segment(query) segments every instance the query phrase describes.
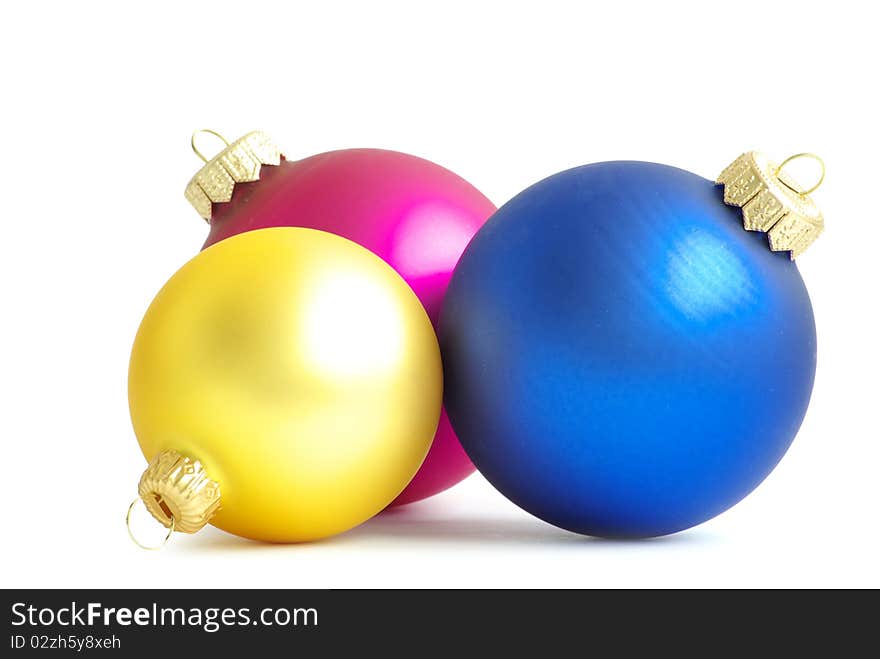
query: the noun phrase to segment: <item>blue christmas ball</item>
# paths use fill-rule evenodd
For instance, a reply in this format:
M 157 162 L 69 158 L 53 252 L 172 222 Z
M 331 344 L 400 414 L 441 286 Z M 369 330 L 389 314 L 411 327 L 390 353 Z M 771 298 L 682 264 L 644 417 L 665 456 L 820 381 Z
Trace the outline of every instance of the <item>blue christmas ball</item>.
M 460 441 L 481 473 L 515 504 L 554 525 L 583 534 L 611 537 L 646 537 L 672 533 L 706 521 L 741 500 L 767 476 L 787 450 L 802 421 L 811 395 L 816 359 L 815 325 L 808 293 L 790 254 L 770 251 L 764 234 L 744 231 L 740 209 L 724 205 L 722 188 L 692 173 L 664 165 L 636 162 L 607 162 L 567 170 L 533 185 L 502 207 L 475 236 L 458 263 L 446 296 L 440 328 L 447 410 Z

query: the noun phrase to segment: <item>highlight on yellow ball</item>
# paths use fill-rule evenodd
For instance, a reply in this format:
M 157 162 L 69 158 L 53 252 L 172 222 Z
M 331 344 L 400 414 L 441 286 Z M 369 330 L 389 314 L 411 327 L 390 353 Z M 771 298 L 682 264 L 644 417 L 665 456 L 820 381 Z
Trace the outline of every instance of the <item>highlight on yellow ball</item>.
M 413 291 L 391 267 L 367 249 L 333 234 L 302 228 L 271 228 L 240 234 L 209 247 L 180 269 L 159 292 L 144 317 L 133 345 L 129 374 L 129 400 L 133 426 L 144 455 L 151 464 L 141 480 L 139 494 L 153 515 L 169 528 L 192 533 L 207 522 L 236 535 L 272 542 L 308 541 L 334 535 L 362 523 L 388 505 L 409 483 L 428 451 L 439 420 L 442 395 L 442 369 L 438 344 L 430 321 Z

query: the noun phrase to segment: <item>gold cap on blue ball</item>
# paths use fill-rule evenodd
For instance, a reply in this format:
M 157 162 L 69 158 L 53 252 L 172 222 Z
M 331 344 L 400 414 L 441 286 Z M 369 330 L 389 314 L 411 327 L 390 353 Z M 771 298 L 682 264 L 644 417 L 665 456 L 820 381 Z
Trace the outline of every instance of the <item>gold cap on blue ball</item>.
M 768 234 L 770 249 L 774 251 L 789 251 L 793 260 L 815 241 L 824 229 L 824 217 L 809 195 L 824 181 L 825 165 L 817 155 L 804 153 L 791 156 L 778 165 L 759 152 L 751 151 L 740 156 L 718 176 L 716 183 L 724 186 L 724 203 L 742 208 L 744 229 L 751 231 L 760 231 Z M 821 175 L 817 183 L 808 190 L 802 187 L 782 170 L 785 166 L 796 158 L 813 157 L 821 166 Z

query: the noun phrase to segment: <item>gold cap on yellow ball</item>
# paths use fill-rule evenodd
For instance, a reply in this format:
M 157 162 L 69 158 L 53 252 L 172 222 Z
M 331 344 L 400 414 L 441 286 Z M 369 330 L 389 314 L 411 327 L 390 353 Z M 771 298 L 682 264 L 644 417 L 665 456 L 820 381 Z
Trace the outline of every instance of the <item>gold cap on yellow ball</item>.
M 211 480 L 200 462 L 172 450 L 164 450 L 155 456 L 139 480 L 138 494 L 153 517 L 168 529 L 173 523 L 176 531 L 187 533 L 195 533 L 205 526 L 220 506 L 220 488 L 218 483 Z
M 133 501 L 126 516 L 126 522 L 131 539 L 139 546 L 145 549 L 159 549 L 168 541 L 174 532 L 194 533 L 203 528 L 220 508 L 220 488 L 218 483 L 210 478 L 201 463 L 174 450 L 163 450 L 154 457 L 140 478 L 138 489 L 139 498 L 153 517 L 169 531 L 159 546 L 148 546 L 141 543 L 132 532 L 130 521 L 131 512 L 138 500 Z

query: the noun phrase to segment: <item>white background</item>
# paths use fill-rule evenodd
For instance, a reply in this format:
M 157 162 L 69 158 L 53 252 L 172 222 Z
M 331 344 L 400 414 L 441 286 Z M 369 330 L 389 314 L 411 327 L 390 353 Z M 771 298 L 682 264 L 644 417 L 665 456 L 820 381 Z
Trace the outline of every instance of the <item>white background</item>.
M 864 2 L 451 2 L 214 2 L 21 2 L 5 4 L 0 27 L 2 82 L 0 315 L 2 552 L 0 587 L 103 586 L 411 587 L 428 586 L 880 586 L 878 382 L 878 161 L 880 157 L 877 18 L 873 4 Z M 551 527 L 510 505 L 479 476 L 430 501 L 378 518 L 343 536 L 310 545 L 268 547 L 208 529 L 195 536 L 178 535 L 164 552 L 142 552 L 129 542 L 122 519 L 144 465 L 127 417 L 126 370 L 131 341 L 145 308 L 162 283 L 199 249 L 207 229 L 181 195 L 199 163 L 188 148 L 191 130 L 210 126 L 235 137 L 257 127 L 269 132 L 291 157 L 359 145 L 408 151 L 445 165 L 476 184 L 498 205 L 541 177 L 578 164 L 609 159 L 641 159 L 673 164 L 712 178 L 741 151 L 758 148 L 777 158 L 806 149 L 824 156 L 828 181 L 814 196 L 826 215 L 827 232 L 798 262 L 812 297 L 819 333 L 819 366 L 813 400 L 801 432 L 776 472 L 739 506 L 694 530 L 650 542 L 612 542 L 582 538 Z

